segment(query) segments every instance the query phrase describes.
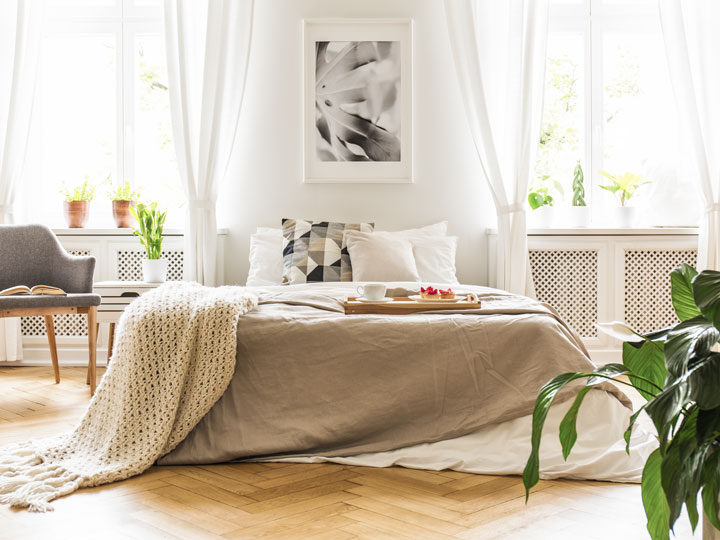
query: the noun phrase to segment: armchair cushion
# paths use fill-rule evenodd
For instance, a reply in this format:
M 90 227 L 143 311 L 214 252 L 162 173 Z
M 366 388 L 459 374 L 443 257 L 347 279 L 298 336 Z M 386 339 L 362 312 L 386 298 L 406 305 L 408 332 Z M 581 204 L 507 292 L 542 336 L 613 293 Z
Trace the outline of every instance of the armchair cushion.
M 79 307 L 98 306 L 101 302 L 101 296 L 97 294 L 88 293 L 84 294 L 67 294 L 67 296 L 59 295 L 17 295 L 0 297 L 0 310 L 41 308 L 64 307 Z

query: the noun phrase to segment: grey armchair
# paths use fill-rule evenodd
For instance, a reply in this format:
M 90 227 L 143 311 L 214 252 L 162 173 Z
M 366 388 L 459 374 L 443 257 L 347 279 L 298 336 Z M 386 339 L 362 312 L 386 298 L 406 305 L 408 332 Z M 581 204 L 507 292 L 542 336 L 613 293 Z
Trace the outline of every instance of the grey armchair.
M 92 395 L 96 386 L 97 307 L 101 301 L 101 297 L 93 292 L 93 275 L 96 258 L 73 256 L 67 253 L 50 229 L 42 225 L 0 225 L 0 290 L 19 285 L 50 285 L 63 289 L 68 295 L 20 295 L 0 297 L 0 318 L 44 315 L 56 384 L 60 381 L 53 315 L 80 313 L 88 315 L 88 336 L 89 352 L 88 381 Z

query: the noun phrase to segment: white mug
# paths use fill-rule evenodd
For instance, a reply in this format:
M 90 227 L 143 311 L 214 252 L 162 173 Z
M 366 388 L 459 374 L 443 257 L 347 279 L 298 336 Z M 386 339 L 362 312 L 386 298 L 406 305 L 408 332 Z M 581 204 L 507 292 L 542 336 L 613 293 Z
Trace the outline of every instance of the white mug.
M 387 289 L 386 285 L 379 283 L 373 283 L 371 284 L 367 284 L 363 286 L 359 286 L 357 289 L 358 294 L 362 297 L 368 300 L 380 300 L 384 298 Z

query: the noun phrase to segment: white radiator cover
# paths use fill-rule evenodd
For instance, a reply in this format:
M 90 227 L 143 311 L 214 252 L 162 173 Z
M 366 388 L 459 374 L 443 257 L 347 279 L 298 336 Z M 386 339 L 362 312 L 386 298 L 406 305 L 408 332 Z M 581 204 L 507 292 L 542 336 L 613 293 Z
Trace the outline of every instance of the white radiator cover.
M 666 327 L 677 322 L 670 298 L 670 271 L 683 262 L 695 266 L 697 258 L 697 229 L 647 229 L 639 230 L 617 229 L 546 229 L 529 231 L 528 240 L 530 262 L 538 299 L 553 306 L 563 318 L 582 338 L 595 360 L 601 363 L 620 360 L 621 343 L 598 333 L 596 323 L 616 320 L 625 321 L 638 332 L 647 332 Z M 491 287 L 496 283 L 495 232 L 490 230 L 489 243 L 488 273 Z

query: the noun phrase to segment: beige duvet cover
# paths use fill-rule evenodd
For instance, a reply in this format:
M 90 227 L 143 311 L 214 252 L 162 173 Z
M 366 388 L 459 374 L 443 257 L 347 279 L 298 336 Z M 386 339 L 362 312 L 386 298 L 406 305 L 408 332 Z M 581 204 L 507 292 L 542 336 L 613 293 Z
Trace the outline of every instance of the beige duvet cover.
M 353 289 L 322 285 L 259 288 L 260 306 L 239 320 L 236 371 L 228 389 L 207 415 L 175 450 L 160 460 L 160 464 L 190 464 L 222 462 L 236 459 L 287 454 L 337 456 L 390 450 L 424 442 L 439 441 L 472 433 L 482 427 L 530 414 L 539 388 L 553 376 L 566 371 L 591 370 L 593 366 L 579 337 L 549 307 L 529 299 L 486 288 L 463 286 L 459 290 L 476 292 L 482 300 L 481 308 L 470 312 L 395 316 L 379 315 L 344 315 L 341 302 Z M 608 391 L 629 407 L 628 399 L 612 385 L 601 385 L 597 391 Z M 568 388 L 557 400 L 568 399 L 574 392 Z M 388 295 L 400 295 L 403 290 L 394 290 Z

